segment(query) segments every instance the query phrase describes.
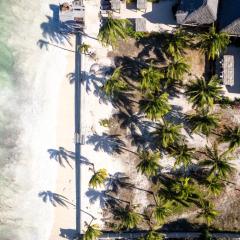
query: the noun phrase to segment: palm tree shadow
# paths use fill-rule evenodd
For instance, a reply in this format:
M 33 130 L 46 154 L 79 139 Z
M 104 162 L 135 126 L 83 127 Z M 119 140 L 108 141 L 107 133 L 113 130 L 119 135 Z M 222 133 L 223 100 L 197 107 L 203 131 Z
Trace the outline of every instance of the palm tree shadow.
M 119 135 L 110 135 L 106 133 L 101 134 L 103 135 L 97 135 L 99 134 L 95 133 L 94 134 L 88 137 L 87 144 L 91 144 L 95 146 L 94 149 L 96 151 L 103 151 L 109 154 L 111 154 L 115 153 L 120 154 L 123 152 L 123 148 L 125 147 L 125 143 L 119 138 Z
M 101 208 L 105 208 L 106 207 L 108 196 L 107 198 L 106 191 L 100 191 L 93 189 L 87 189 L 89 190 L 85 193 L 88 198 L 89 198 L 89 202 L 92 204 L 96 203 L 96 201 L 99 201 L 99 203 L 101 207 Z
M 69 73 L 65 76 L 69 79 L 69 83 L 71 84 L 75 83 L 76 78 L 76 74 L 73 72 Z
M 72 169 L 72 166 L 69 161 L 68 159 L 70 158 L 70 159 L 74 160 L 75 158 L 75 153 L 71 151 L 69 151 L 62 147 L 59 147 L 59 149 L 48 149 L 47 152 L 49 153 L 50 157 L 50 159 L 53 159 L 57 161 L 61 166 L 65 167 L 64 162 L 66 162 Z
M 92 204 L 96 203 L 96 201 L 99 201 L 100 206 L 102 209 L 107 208 L 112 208 L 110 209 L 116 208 L 120 206 L 120 202 L 124 201 L 125 200 L 120 200 L 117 198 L 108 194 L 106 194 L 110 191 L 102 190 L 104 191 L 99 191 L 94 189 L 90 189 L 85 193 L 88 198 L 89 198 L 89 202 Z
M 40 27 L 42 31 L 42 35 L 43 37 L 51 42 L 58 43 L 56 44 L 61 44 L 65 45 L 66 42 L 71 45 L 70 42 L 70 36 L 71 30 L 72 30 L 70 26 L 65 24 L 60 23 L 59 18 L 59 6 L 54 4 L 50 4 L 49 7 L 51 9 L 52 13 L 52 17 L 50 16 L 46 16 L 47 20 L 46 22 L 41 23 Z M 44 46 L 46 47 L 46 45 L 44 44 L 39 44 L 40 49 L 41 48 Z
M 121 172 L 117 172 L 112 175 L 110 173 L 110 177 L 107 180 L 106 184 L 106 188 L 108 192 L 111 192 L 115 194 L 118 194 L 120 189 L 123 188 L 129 188 L 133 186 L 129 181 L 130 179 L 125 173 Z
M 141 38 L 136 42 L 136 46 L 139 47 L 139 46 L 143 46 L 143 48 L 141 52 L 139 52 L 138 57 L 139 58 L 149 58 L 151 55 L 152 52 L 156 57 L 158 59 L 154 59 L 154 62 L 155 61 L 165 63 L 166 61 L 164 52 L 162 51 L 163 47 L 163 43 L 165 40 L 165 35 L 160 33 L 157 33 L 153 32 L 148 36 Z M 153 59 L 150 59 L 151 62 Z
M 41 199 L 42 197 L 43 202 L 48 203 L 46 202 L 50 202 L 54 207 L 58 207 L 56 206 L 58 205 L 62 206 L 67 207 L 67 204 L 73 205 L 73 206 L 75 205 L 70 202 L 69 202 L 68 198 L 67 198 L 62 195 L 55 193 L 54 193 L 50 191 L 42 191 L 41 193 L 40 191 L 38 195 Z
M 105 81 L 105 76 L 97 76 L 97 75 L 93 73 L 83 72 L 83 76 L 82 83 L 85 83 L 86 88 L 86 92 L 89 93 L 89 92 L 93 92 L 94 95 L 99 98 L 99 102 L 102 103 L 107 104 L 109 101 L 109 99 L 103 90 L 102 87 Z

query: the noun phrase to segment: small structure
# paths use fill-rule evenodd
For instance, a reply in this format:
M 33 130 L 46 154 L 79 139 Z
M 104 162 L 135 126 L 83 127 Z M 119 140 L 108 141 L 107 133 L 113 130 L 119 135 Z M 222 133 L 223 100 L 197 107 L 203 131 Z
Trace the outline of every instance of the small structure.
M 177 0 L 179 1 L 177 10 L 176 15 L 176 19 L 178 24 L 183 25 L 189 25 L 194 26 L 201 25 L 210 24 L 216 21 L 217 19 L 218 8 L 219 0 Z
M 146 13 L 147 5 L 147 1 L 145 0 L 137 0 L 137 9 L 140 10 L 144 10 Z
M 112 0 L 110 1 L 111 3 L 111 8 L 113 11 L 117 11 L 120 12 L 120 0 Z
M 138 32 L 145 32 L 147 31 L 146 26 L 146 19 L 142 18 L 136 18 L 135 21 L 135 31 Z
M 222 32 L 226 32 L 227 33 L 231 36 L 238 37 L 240 37 L 240 1 L 238 0 L 223 0 L 220 2 L 219 9 L 219 13 L 218 17 L 219 23 L 219 27 Z
M 60 22 L 64 24 L 68 27 L 67 29 L 75 31 L 80 30 L 83 28 L 84 28 L 85 20 L 85 8 L 83 4 L 82 0 L 66 0 L 59 4 L 60 6 L 59 16 Z
M 234 56 L 232 55 L 224 55 L 223 58 L 223 83 L 224 85 L 233 86 L 234 84 Z

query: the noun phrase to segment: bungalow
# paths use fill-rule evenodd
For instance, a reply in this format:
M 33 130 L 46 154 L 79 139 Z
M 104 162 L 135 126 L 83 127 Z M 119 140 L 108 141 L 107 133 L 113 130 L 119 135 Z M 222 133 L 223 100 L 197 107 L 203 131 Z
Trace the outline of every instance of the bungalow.
M 194 26 L 210 24 L 216 21 L 217 19 L 218 8 L 219 0 L 179 0 L 177 9 L 176 14 L 176 19 L 178 24 L 183 25 L 187 25 Z
M 240 37 L 240 0 L 222 0 L 221 2 L 220 0 L 218 19 L 219 30 L 227 33 L 231 36 L 238 37 Z
M 231 36 L 240 37 L 240 0 L 178 0 L 176 15 L 176 20 L 179 25 L 186 25 L 195 26 L 206 25 L 211 24 L 215 22 L 218 27 L 220 31 L 228 33 Z

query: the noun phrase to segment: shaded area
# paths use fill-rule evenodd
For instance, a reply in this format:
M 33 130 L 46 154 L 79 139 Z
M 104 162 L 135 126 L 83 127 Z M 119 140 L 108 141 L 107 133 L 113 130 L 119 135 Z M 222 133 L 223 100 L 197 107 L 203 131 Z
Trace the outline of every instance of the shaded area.
M 52 42 L 65 45 L 65 43 L 69 43 L 70 45 L 70 34 L 71 30 L 68 25 L 62 24 L 59 20 L 59 6 L 54 4 L 50 4 L 49 7 L 50 8 L 52 12 L 52 16 L 47 16 L 46 15 L 47 21 L 42 23 L 40 26 L 40 27 L 42 31 L 42 36 L 46 39 Z M 46 41 L 45 44 L 42 40 L 38 40 L 41 42 L 38 42 L 40 48 L 42 48 L 44 45 L 46 48 Z
M 70 158 L 70 159 L 74 160 L 75 158 L 75 153 L 71 151 L 69 151 L 62 147 L 59 147 L 59 149 L 49 149 L 47 150 L 50 156 L 50 159 L 53 159 L 57 161 L 61 166 L 65 167 L 64 162 L 66 162 L 72 169 L 72 167 L 68 159 Z
M 116 135 L 110 135 L 106 133 L 102 133 L 102 135 L 96 134 L 98 133 L 94 133 L 94 134 L 88 137 L 87 144 L 91 144 L 94 145 L 94 150 L 97 151 L 103 151 L 109 154 L 118 153 L 118 154 L 122 153 L 123 149 L 124 146 L 125 148 L 125 143 L 120 139 L 120 135 L 114 134 Z
M 48 203 L 46 202 L 50 202 L 54 207 L 58 207 L 56 206 L 58 205 L 62 206 L 67 207 L 68 204 L 74 206 L 76 206 L 68 200 L 69 199 L 64 196 L 50 191 L 42 191 L 41 193 L 40 191 L 38 195 L 41 199 L 42 197 L 43 202 Z
M 153 23 L 171 25 L 175 25 L 177 24 L 175 19 L 174 18 L 172 10 L 172 8 L 175 3 L 175 1 L 173 0 L 162 0 L 158 2 L 160 3 L 153 3 L 152 6 L 152 11 L 150 12 L 148 12 L 142 15 L 145 18 L 149 21 Z
M 73 52 L 76 52 L 70 49 L 59 46 L 48 41 L 41 39 L 39 40 L 38 40 L 37 44 L 41 50 L 42 49 L 45 48 L 47 51 L 49 48 L 49 46 L 57 47 L 57 48 L 67 51 L 75 53 Z

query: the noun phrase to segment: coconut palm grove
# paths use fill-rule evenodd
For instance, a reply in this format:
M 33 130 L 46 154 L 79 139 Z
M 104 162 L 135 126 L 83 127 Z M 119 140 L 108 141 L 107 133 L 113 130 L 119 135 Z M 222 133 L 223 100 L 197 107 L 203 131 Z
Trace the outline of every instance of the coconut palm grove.
M 223 207 L 226 192 L 231 188 L 237 193 L 235 178 L 236 170 L 235 161 L 239 153 L 240 141 L 240 126 L 230 118 L 238 108 L 239 99 L 232 100 L 226 96 L 223 90 L 221 80 L 217 74 L 215 68 L 216 62 L 231 42 L 230 36 L 222 32 L 218 32 L 216 26 L 212 25 L 208 28 L 198 30 L 185 27 L 179 27 L 172 33 L 154 33 L 134 32 L 130 21 L 117 19 L 110 15 L 100 29 L 98 37 L 104 46 L 111 46 L 115 61 L 115 66 L 101 89 L 106 98 L 114 105 L 116 111 L 110 119 L 103 119 L 102 123 L 106 128 L 110 146 L 112 143 L 114 154 L 125 157 L 124 153 L 129 153 L 127 159 L 139 178 L 144 178 L 147 182 L 146 186 L 137 186 L 132 183 L 131 175 L 112 176 L 104 169 L 93 169 L 93 175 L 88 185 L 95 189 L 104 189 L 103 208 L 106 216 L 104 220 L 105 228 L 101 229 L 94 222 L 94 217 L 89 224 L 84 236 L 84 240 L 92 240 L 100 237 L 103 231 L 119 232 L 124 231 L 145 231 L 145 235 L 142 239 L 152 240 L 165 239 L 158 231 L 202 231 L 201 239 L 211 239 L 211 231 L 240 231 L 239 216 L 234 213 L 235 209 L 226 215 Z M 191 56 L 193 52 L 197 53 L 194 57 L 202 57 L 204 61 L 204 74 L 199 76 L 191 62 Z M 132 189 L 138 189 L 139 198 L 145 192 L 150 204 L 143 206 L 136 205 L 131 196 Z M 176 221 L 184 214 L 188 222 Z M 186 109 L 177 104 L 179 99 L 185 103 Z M 123 56 L 122 52 L 124 48 L 129 50 L 129 55 Z M 131 48 L 137 49 L 137 55 L 131 56 Z M 166 164 L 170 166 L 168 171 L 162 169 Z

